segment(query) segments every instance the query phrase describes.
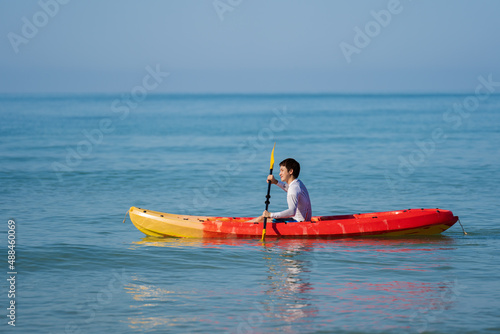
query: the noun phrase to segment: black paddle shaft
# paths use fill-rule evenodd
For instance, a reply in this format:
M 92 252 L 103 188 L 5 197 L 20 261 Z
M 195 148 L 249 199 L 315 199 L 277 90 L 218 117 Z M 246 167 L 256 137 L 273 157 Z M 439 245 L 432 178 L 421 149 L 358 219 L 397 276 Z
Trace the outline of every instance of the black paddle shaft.
M 268 187 L 265 204 L 266 204 L 265 210 L 267 211 L 270 203 L 270 200 L 269 200 L 271 196 L 270 195 L 271 186 L 272 182 L 270 181 L 268 181 Z M 267 221 L 267 217 L 264 217 L 264 222 L 263 229 L 266 229 Z M 270 172 L 269 176 L 270 175 L 272 175 L 273 170 L 271 167 Z

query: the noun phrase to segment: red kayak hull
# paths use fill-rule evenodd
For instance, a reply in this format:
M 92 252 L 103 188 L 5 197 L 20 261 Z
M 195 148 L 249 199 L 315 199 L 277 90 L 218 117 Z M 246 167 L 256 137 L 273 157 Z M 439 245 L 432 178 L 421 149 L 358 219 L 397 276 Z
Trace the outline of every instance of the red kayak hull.
M 450 211 L 439 209 L 409 209 L 393 211 L 346 215 L 313 217 L 311 221 L 288 223 L 276 223 L 268 222 L 266 232 L 266 238 L 330 238 L 360 236 L 376 236 L 381 235 L 390 236 L 432 235 L 441 233 L 455 224 L 459 218 Z M 221 238 L 256 238 L 261 237 L 263 224 L 249 222 L 250 218 L 213 217 L 178 215 L 159 212 L 132 207 L 129 212 L 132 221 L 137 228 L 147 235 L 161 237 Z

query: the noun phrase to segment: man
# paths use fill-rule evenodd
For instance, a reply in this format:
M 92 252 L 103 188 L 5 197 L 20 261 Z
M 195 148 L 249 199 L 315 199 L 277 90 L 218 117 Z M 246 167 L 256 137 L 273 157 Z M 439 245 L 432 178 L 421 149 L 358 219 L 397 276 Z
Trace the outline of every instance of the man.
M 268 176 L 267 181 L 277 185 L 285 191 L 287 192 L 287 197 L 288 209 L 281 212 L 271 213 L 266 210 L 264 210 L 263 215 L 254 220 L 263 221 L 264 218 L 273 218 L 273 222 L 293 222 L 310 221 L 312 216 L 311 204 L 308 192 L 305 186 L 298 178 L 300 171 L 300 164 L 294 159 L 289 158 L 284 160 L 280 164 L 280 170 L 279 174 L 281 181 L 276 180 L 272 174 Z

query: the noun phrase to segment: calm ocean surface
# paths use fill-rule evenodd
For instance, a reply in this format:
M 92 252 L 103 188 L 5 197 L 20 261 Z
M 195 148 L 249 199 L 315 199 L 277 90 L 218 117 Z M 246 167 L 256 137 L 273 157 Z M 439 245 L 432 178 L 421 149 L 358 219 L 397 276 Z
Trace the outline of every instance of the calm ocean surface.
M 284 96 L 204 95 L 182 96 L 152 95 L 140 103 L 127 103 L 123 96 L 0 96 L 1 254 L 3 258 L 0 305 L 2 310 L 0 332 L 36 333 L 162 332 L 177 333 L 461 333 L 500 332 L 500 219 L 498 215 L 500 191 L 500 95 L 493 95 L 459 112 L 453 105 L 476 101 L 467 95 L 378 96 L 292 95 Z M 121 223 L 130 205 L 172 213 L 226 216 L 256 216 L 263 212 L 270 152 L 276 140 L 276 162 L 292 156 L 302 164 L 301 179 L 309 189 L 314 215 L 346 214 L 425 207 L 449 209 L 459 216 L 468 234 L 464 236 L 458 223 L 441 236 L 417 238 L 351 238 L 332 240 L 274 240 L 263 244 L 255 240 L 199 240 L 147 238 L 128 221 Z M 9 218 L 16 223 L 16 328 L 8 326 L 7 236 Z M 273 186 L 270 211 L 285 209 L 286 193 Z

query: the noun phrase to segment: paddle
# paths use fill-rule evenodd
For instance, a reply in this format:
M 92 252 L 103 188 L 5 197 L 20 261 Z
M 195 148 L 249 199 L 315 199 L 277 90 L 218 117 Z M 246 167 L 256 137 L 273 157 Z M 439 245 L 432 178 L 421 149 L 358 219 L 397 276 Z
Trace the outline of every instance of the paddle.
M 270 199 L 271 181 L 268 181 L 268 186 L 265 204 L 266 204 L 265 208 L 266 212 L 270 203 L 269 199 Z M 276 142 L 274 144 L 271 155 L 270 164 L 270 174 L 268 175 L 272 175 L 274 163 L 274 151 Z M 266 233 L 267 217 L 265 217 L 264 220 L 262 233 L 262 237 L 261 241 L 264 241 Z

